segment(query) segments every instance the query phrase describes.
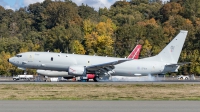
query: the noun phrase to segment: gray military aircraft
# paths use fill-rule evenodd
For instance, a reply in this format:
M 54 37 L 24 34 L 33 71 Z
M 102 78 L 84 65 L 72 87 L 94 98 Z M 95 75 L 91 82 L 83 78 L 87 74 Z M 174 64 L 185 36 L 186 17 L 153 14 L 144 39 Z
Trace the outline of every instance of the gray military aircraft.
M 37 72 L 38 74 L 49 77 L 63 77 L 65 79 L 71 79 L 75 77 L 76 76 L 73 76 L 69 75 L 67 71 L 60 71 L 48 70 L 44 70 L 38 69 Z M 133 50 L 128 56 L 127 58 L 130 59 L 138 59 L 139 57 L 140 52 L 141 48 L 142 45 L 136 45 L 136 46 Z M 87 79 L 89 80 L 90 79 L 94 79 L 95 75 L 96 74 L 87 74 Z
M 181 30 L 179 34 L 157 55 L 152 57 L 145 58 L 136 60 L 120 58 L 113 57 L 93 56 L 86 55 L 70 54 L 61 53 L 43 52 L 30 52 L 20 53 L 15 56 L 7 60 L 14 65 L 24 69 L 28 68 L 35 69 L 49 70 L 62 71 L 67 71 L 68 75 L 75 76 L 82 76 L 82 80 L 87 80 L 87 74 L 95 74 L 95 79 L 93 80 L 98 81 L 99 77 L 106 76 L 104 75 L 121 76 L 140 76 L 152 74 L 159 74 L 165 72 L 170 72 L 170 67 L 173 66 L 179 66 L 178 60 L 184 43 L 187 35 L 188 31 Z

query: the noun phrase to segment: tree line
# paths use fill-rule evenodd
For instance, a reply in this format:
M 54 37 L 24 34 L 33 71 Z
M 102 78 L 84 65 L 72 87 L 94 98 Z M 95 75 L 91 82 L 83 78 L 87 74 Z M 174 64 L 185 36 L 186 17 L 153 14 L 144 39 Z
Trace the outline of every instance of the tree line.
M 186 40 L 180 57 L 179 62 L 192 62 L 188 65 L 182 66 L 177 74 L 193 74 L 200 75 L 200 0 L 172 0 L 165 4 L 158 0 L 154 0 L 153 2 L 149 2 L 149 0 L 143 0 L 117 1 L 109 8 L 101 8 L 97 11 L 92 7 L 88 6 L 86 3 L 79 6 L 71 0 L 57 1 L 45 0 L 44 2 L 31 4 L 27 7 L 23 7 L 17 10 L 5 9 L 4 7 L 0 6 L 0 64 L 0 75 L 9 75 L 22 73 L 21 71 L 7 62 L 8 58 L 18 53 L 29 51 L 45 51 L 69 53 L 106 56 L 124 57 L 128 55 L 137 44 L 141 44 L 142 48 L 140 58 L 144 58 L 158 54 L 179 32 L 181 30 L 188 30 L 188 35 Z M 29 70 L 29 72 L 35 74 L 35 70 Z

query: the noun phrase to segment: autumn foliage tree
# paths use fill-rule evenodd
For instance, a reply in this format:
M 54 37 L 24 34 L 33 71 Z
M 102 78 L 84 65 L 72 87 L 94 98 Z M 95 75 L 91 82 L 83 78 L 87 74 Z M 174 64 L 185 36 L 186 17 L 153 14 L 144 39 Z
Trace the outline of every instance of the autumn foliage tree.
M 140 54 L 140 58 L 143 58 L 156 55 L 178 34 L 180 30 L 188 30 L 188 34 L 180 57 L 179 62 L 192 62 L 190 64 L 180 67 L 178 74 L 191 74 L 200 75 L 200 0 L 172 0 L 164 4 L 158 0 L 143 0 L 117 1 L 108 8 L 100 8 L 96 10 L 92 7 L 86 4 L 82 4 L 79 6 L 71 0 L 58 1 L 44 0 L 43 2 L 31 4 L 27 7 L 22 7 L 18 10 L 6 9 L 0 5 L 0 53 L 0 75 L 6 75 L 19 74 L 22 72 L 6 61 L 10 57 L 20 52 L 33 51 L 42 51 L 59 52 L 92 55 L 127 57 L 134 47 L 138 44 L 142 44 L 142 50 Z M 35 71 L 29 70 L 30 73 L 35 74 Z
M 86 32 L 85 35 L 85 44 L 87 50 L 88 48 L 87 54 L 95 54 L 103 56 L 104 55 L 112 56 L 113 54 L 113 41 L 112 37 L 115 29 L 117 27 L 112 23 L 111 19 L 107 19 L 106 22 L 99 22 L 98 24 L 94 25 L 90 20 L 86 20 L 84 23 L 84 31 Z

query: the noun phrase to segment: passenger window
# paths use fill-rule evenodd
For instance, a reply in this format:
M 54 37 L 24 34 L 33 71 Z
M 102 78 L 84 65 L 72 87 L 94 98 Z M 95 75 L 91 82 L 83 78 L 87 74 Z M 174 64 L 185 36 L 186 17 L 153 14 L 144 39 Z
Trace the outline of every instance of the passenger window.
M 53 61 L 53 57 L 51 57 L 51 61 Z

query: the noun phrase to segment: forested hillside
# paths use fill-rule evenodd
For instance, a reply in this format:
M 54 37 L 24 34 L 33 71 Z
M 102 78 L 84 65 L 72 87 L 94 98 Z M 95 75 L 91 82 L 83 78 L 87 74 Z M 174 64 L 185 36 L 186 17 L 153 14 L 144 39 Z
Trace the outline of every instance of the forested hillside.
M 19 10 L 14 11 L 10 9 L 5 9 L 1 5 L 0 7 L 0 75 L 7 75 L 16 74 L 21 71 L 7 62 L 7 59 L 17 53 L 29 51 L 45 51 L 84 54 L 92 55 L 124 57 L 128 55 L 137 44 L 142 44 L 142 50 L 140 56 L 142 58 L 155 55 L 161 51 L 173 38 L 181 30 L 187 30 L 189 31 L 179 62 L 192 62 L 192 64 L 181 67 L 178 74 L 189 74 L 193 73 L 200 76 L 200 0 L 172 0 L 168 4 L 163 4 L 160 2 L 147 2 L 150 0 L 130 0 L 130 2 L 122 1 L 117 1 L 109 8 L 101 8 L 97 11 L 93 8 L 87 5 L 83 4 L 81 6 L 77 6 L 72 0 L 58 1 L 45 0 L 44 2 L 32 4 L 27 7 L 20 8 Z

